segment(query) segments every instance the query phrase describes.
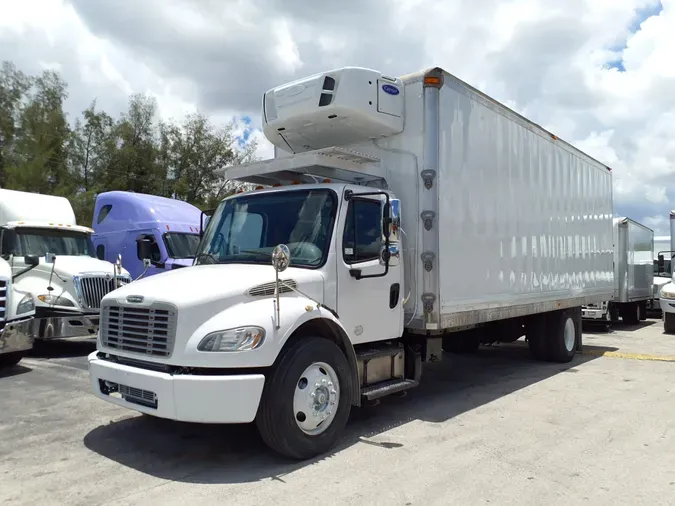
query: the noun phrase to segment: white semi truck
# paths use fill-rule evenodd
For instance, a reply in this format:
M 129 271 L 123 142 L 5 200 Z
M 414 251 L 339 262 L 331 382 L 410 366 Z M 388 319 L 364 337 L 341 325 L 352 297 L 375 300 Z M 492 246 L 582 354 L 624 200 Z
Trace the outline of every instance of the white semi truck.
M 0 255 L 10 264 L 16 288 L 34 294 L 36 300 L 35 317 L 32 323 L 31 334 L 37 339 L 95 336 L 98 330 L 100 301 L 109 292 L 120 285 L 131 281 L 129 273 L 119 265 L 97 259 L 91 239 L 92 229 L 76 224 L 73 208 L 67 198 L 5 189 L 0 189 Z
M 534 358 L 567 363 L 581 347 L 581 306 L 612 297 L 612 179 L 610 169 L 438 67 L 396 79 L 368 69 L 348 67 L 307 77 L 266 92 L 263 102 L 264 134 L 278 149 L 275 159 L 229 168 L 225 177 L 267 187 L 237 194 L 222 201 L 206 227 L 193 267 L 134 282 L 103 297 L 98 349 L 89 356 L 91 386 L 96 397 L 156 417 L 200 423 L 256 423 L 264 442 L 281 454 L 303 460 L 331 449 L 344 427 L 352 407 L 417 386 L 425 363 L 441 361 L 444 350 L 473 350 L 481 343 L 512 342 L 525 335 Z
M 0 369 L 18 364 L 25 353 L 33 347 L 33 339 L 31 333 L 31 325 L 35 312 L 34 298 L 32 294 L 18 289 L 12 280 L 12 273 L 10 265 L 0 257 Z
M 675 277 L 673 277 L 673 259 L 675 256 L 675 211 L 670 211 L 670 251 L 658 252 L 658 269 L 661 273 L 667 270 L 671 271 L 671 281 L 660 288 L 660 304 L 664 326 L 665 333 L 675 333 Z
M 670 236 L 654 236 L 654 269 L 653 294 L 652 299 L 648 303 L 647 309 L 654 312 L 661 313 L 660 300 L 660 292 L 662 287 L 670 282 L 671 278 L 671 259 Z
M 590 304 L 582 308 L 582 318 L 589 321 L 603 323 L 608 330 L 612 322 L 621 318 L 626 324 L 635 325 L 647 318 L 647 305 L 653 299 L 654 281 L 654 265 L 653 261 L 654 241 L 654 235 L 653 230 L 629 218 L 623 217 L 614 218 L 614 294 L 612 299 L 603 301 L 599 304 Z

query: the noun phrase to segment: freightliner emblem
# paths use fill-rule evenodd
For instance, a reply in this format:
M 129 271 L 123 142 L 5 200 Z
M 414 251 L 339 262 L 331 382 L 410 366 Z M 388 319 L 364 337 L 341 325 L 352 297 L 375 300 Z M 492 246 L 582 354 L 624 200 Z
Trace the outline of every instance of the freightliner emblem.
M 144 298 L 144 296 L 138 295 L 130 295 L 126 297 L 126 301 L 130 303 L 139 303 L 143 302 Z

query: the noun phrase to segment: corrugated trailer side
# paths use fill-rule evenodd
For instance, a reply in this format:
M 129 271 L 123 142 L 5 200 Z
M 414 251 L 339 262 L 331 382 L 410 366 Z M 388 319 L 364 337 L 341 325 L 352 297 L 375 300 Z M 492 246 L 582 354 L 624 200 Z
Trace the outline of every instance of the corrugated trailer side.
M 619 236 L 618 250 L 620 255 L 616 267 L 617 287 L 618 291 L 617 302 L 632 302 L 650 299 L 652 295 L 653 285 L 653 253 L 654 235 L 653 230 L 629 218 L 623 218 L 618 222 Z
M 473 324 L 580 306 L 586 303 L 605 300 L 613 296 L 612 175 L 607 167 L 441 69 L 426 73 L 439 78 L 439 89 L 435 96 L 426 89 L 424 169 L 437 171 L 431 187 L 420 185 L 422 212 L 433 213 L 432 230 L 423 229 L 423 235 L 437 238 L 437 273 L 426 278 L 421 296 L 426 302 L 426 328 L 455 328 Z M 438 139 L 434 138 L 433 124 L 438 124 Z M 428 239 L 422 247 L 433 247 L 433 239 Z

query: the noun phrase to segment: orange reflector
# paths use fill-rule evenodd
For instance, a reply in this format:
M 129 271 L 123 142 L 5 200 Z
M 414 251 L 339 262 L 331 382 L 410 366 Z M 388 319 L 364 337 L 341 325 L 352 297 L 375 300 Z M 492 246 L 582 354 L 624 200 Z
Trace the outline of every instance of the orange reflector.
M 255 190 L 260 190 L 264 189 L 264 187 L 260 185 L 258 186 L 257 187 L 256 185 Z
M 291 183 L 292 185 L 296 185 L 300 184 L 300 181 L 292 181 Z
M 327 178 L 326 177 L 323 181 L 323 183 L 331 183 L 331 179 Z
M 435 85 L 439 85 L 440 83 L 440 78 L 438 77 L 428 76 L 424 78 L 425 85 L 426 84 Z
M 276 183 L 271 186 L 275 187 L 279 187 L 282 186 L 281 183 Z

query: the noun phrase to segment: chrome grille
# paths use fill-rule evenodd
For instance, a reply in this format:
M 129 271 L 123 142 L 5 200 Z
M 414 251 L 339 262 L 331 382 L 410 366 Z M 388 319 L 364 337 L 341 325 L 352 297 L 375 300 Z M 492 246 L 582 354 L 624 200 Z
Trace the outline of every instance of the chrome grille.
M 7 288 L 9 284 L 6 280 L 0 278 L 0 332 L 4 331 L 6 316 L 6 308 L 7 304 L 8 292 Z
M 271 282 L 259 285 L 258 285 L 249 289 L 247 293 L 251 296 L 269 296 L 274 295 L 276 282 Z M 296 290 L 297 286 L 296 280 L 290 279 L 286 279 L 284 280 L 280 280 L 282 284 L 281 284 L 280 288 L 279 293 L 287 293 L 293 291 L 290 287 Z
M 115 279 L 109 275 L 92 275 L 88 276 L 82 276 L 78 277 L 79 290 L 83 306 L 88 309 L 99 309 L 100 307 L 102 298 L 110 292 L 117 288 L 115 285 Z M 127 276 L 118 276 L 117 279 L 129 284 L 132 280 Z
M 161 357 L 167 357 L 171 355 L 173 350 L 176 330 L 176 309 L 171 306 L 154 306 L 148 307 L 107 305 L 101 310 L 100 335 L 102 345 L 120 350 L 136 353 Z

